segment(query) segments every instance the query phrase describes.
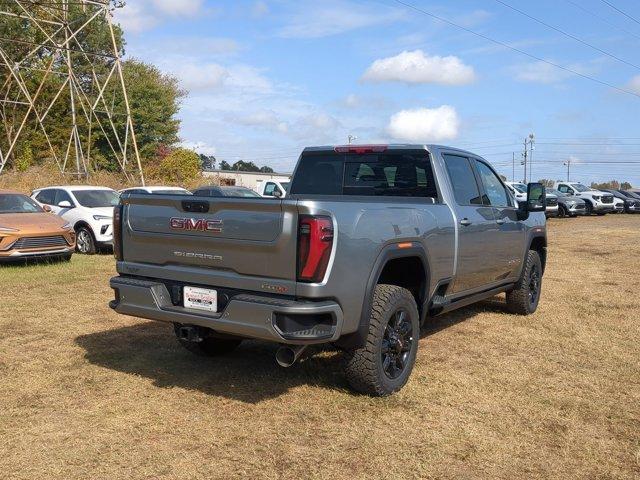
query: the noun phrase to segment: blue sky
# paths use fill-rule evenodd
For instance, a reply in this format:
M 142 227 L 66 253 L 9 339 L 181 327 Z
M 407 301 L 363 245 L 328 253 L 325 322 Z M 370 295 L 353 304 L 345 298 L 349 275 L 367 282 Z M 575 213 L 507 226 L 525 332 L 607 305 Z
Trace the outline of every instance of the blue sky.
M 516 179 L 522 179 L 520 160 L 523 139 L 532 131 L 536 137 L 532 178 L 565 178 L 564 160 L 572 159 L 572 179 L 585 182 L 618 179 L 640 185 L 640 25 L 599 0 L 541 0 L 533 3 L 515 0 L 402 1 L 550 62 L 636 94 L 631 95 L 572 74 L 429 17 L 393 0 L 361 0 L 283 1 L 127 0 L 127 5 L 115 15 L 125 30 L 128 56 L 143 59 L 176 76 L 188 93 L 180 110 L 182 143 L 230 162 L 242 159 L 270 165 L 278 171 L 291 171 L 302 146 L 346 143 L 348 134 L 357 136 L 357 143 L 441 143 L 469 149 L 489 159 L 510 180 L 512 152 L 516 152 Z M 640 3 L 634 0 L 611 0 L 615 6 L 640 22 Z M 595 47 L 589 47 L 506 7 L 502 1 Z

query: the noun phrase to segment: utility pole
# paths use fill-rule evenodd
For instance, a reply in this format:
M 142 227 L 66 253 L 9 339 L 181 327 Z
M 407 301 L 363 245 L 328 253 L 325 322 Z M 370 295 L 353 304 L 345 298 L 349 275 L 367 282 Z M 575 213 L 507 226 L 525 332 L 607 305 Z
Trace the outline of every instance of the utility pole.
M 353 141 L 357 140 L 357 136 L 356 136 L 349 134 L 348 137 L 348 144 L 352 144 Z
M 512 181 L 515 182 L 515 152 L 512 152 Z
M 531 180 L 531 163 L 533 155 L 535 136 L 532 132 L 524 140 L 523 144 L 524 148 L 522 156 L 523 156 L 523 161 L 520 165 L 524 165 L 524 178 L 523 183 L 527 184 L 527 161 L 529 157 L 529 180 Z M 530 153 L 528 152 L 530 148 Z
M 529 164 L 529 181 L 533 181 L 532 169 L 533 163 L 533 156 L 535 137 L 534 133 L 530 133 L 529 136 L 530 153 Z
M 565 163 L 564 161 L 564 165 L 567 166 L 567 180 L 565 181 L 569 182 L 570 180 L 570 171 L 571 159 L 569 158 Z

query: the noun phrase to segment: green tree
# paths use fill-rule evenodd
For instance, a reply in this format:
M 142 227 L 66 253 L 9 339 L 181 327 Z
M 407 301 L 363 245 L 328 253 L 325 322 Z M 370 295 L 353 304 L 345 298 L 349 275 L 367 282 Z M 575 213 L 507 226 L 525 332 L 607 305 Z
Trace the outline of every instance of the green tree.
M 232 169 L 230 164 L 227 161 L 223 160 L 219 162 L 219 169 L 222 170 L 230 170 Z
M 547 188 L 553 188 L 555 182 L 553 180 L 549 179 L 541 179 L 537 182 L 542 184 Z
M 265 173 L 274 173 L 274 171 L 271 167 L 267 166 L 263 166 L 260 168 L 260 172 Z
M 201 172 L 201 165 L 199 156 L 194 151 L 183 148 L 175 148 L 156 165 L 149 167 L 149 170 L 155 177 L 167 182 L 176 183 L 184 183 L 194 180 Z

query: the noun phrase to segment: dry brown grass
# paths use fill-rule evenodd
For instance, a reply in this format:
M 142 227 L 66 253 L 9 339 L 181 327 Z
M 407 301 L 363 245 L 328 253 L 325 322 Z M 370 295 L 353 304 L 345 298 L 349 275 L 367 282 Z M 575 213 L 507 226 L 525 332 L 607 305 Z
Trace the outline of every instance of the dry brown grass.
M 537 314 L 525 318 L 506 314 L 500 302 L 488 302 L 435 319 L 423 335 L 417 364 L 407 388 L 391 398 L 374 399 L 353 394 L 347 388 L 340 369 L 340 354 L 322 351 L 289 370 L 278 369 L 273 359 L 275 346 L 249 341 L 235 353 L 220 359 L 199 359 L 178 347 L 169 326 L 115 315 L 106 307 L 111 295 L 107 279 L 115 272 L 110 256 L 74 257 L 71 263 L 0 269 L 0 477 L 25 479 L 242 478 L 638 478 L 640 474 L 640 216 L 609 216 L 549 222 L 550 251 L 542 301 Z
M 88 179 L 75 177 L 68 174 L 62 174 L 54 164 L 44 164 L 30 168 L 25 172 L 20 172 L 13 170 L 4 171 L 0 176 L 0 189 L 16 190 L 28 194 L 38 188 L 56 185 L 88 185 L 105 186 L 118 190 L 129 187 L 139 186 L 141 182 L 136 178 L 127 179 L 123 174 L 101 171 L 93 173 Z M 189 189 L 193 189 L 201 185 L 215 183 L 216 179 L 199 177 L 187 183 L 169 182 L 146 175 L 146 185 L 166 185 L 179 186 Z

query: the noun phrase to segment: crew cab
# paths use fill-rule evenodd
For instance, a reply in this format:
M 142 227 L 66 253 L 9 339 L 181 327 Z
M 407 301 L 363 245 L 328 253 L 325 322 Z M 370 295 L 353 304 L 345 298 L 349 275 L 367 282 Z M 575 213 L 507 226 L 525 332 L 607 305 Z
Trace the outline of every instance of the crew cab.
M 614 211 L 614 198 L 612 194 L 605 192 L 593 189 L 577 182 L 556 182 L 554 188 L 560 192 L 570 196 L 575 196 L 580 198 L 585 201 L 586 215 L 590 215 L 595 212 L 598 215 L 603 215 Z
M 541 183 L 528 184 L 527 200 L 519 206 L 489 162 L 470 152 L 436 145 L 353 145 L 305 148 L 299 158 L 287 199 L 123 195 L 114 213 L 114 250 L 118 275 L 109 282 L 116 295 L 109 306 L 122 314 L 172 323 L 179 342 L 195 354 L 216 355 L 233 350 L 244 338 L 260 339 L 280 344 L 275 360 L 282 366 L 291 366 L 310 344 L 332 343 L 346 352 L 346 378 L 355 390 L 380 397 L 398 391 L 407 381 L 416 359 L 421 325 L 430 317 L 506 292 L 506 305 L 514 314 L 531 315 L 538 305 L 546 259 L 545 191 Z

